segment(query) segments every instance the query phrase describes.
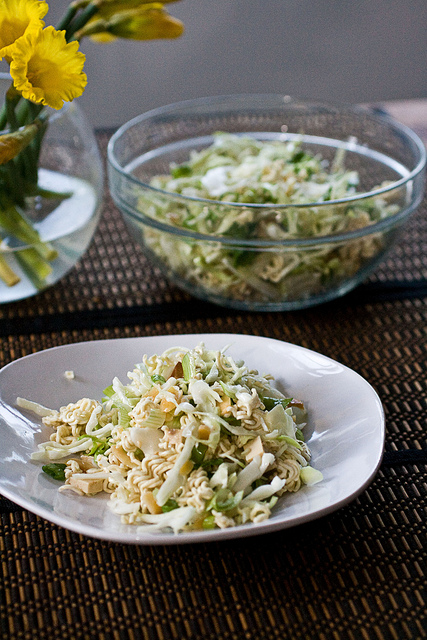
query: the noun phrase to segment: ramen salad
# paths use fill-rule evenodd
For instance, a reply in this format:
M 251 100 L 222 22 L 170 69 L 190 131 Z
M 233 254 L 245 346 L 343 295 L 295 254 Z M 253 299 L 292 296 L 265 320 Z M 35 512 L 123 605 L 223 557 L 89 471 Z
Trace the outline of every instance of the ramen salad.
M 44 462 L 43 471 L 64 482 L 59 491 L 69 490 L 86 497 L 104 492 L 110 494 L 110 507 L 127 524 L 144 524 L 157 529 L 171 529 L 176 533 L 189 530 L 224 528 L 268 519 L 279 497 L 288 492 L 296 492 L 305 484 L 314 484 L 322 479 L 322 474 L 310 466 L 310 453 L 303 435 L 306 413 L 302 400 L 284 397 L 273 385 L 272 375 L 262 375 L 226 354 L 226 350 L 208 350 L 202 342 L 194 349 L 174 347 L 159 355 L 147 356 L 128 374 L 129 384 L 124 384 L 116 377 L 105 391 L 102 401 L 84 398 L 55 410 L 22 398 L 16 400 L 19 406 L 37 413 L 52 431 L 49 441 L 40 444 L 31 459 Z
M 171 165 L 169 174 L 154 176 L 149 185 L 155 189 L 140 192 L 139 205 L 141 212 L 163 224 L 183 230 L 183 236 L 144 224 L 144 242 L 151 250 L 179 279 L 201 288 L 202 292 L 248 302 L 268 300 L 274 302 L 304 299 L 321 292 L 355 274 L 384 248 L 382 233 L 371 234 L 345 242 L 299 245 L 297 241 L 357 232 L 397 213 L 399 209 L 397 192 L 345 201 L 356 196 L 361 177 L 357 171 L 345 169 L 345 150 L 339 147 L 334 158 L 328 161 L 303 146 L 303 137 L 291 140 L 260 140 L 244 135 L 216 133 L 212 144 L 204 149 L 192 151 L 187 162 Z M 187 199 L 165 197 L 164 192 L 179 194 Z M 192 241 L 186 233 L 202 235 L 199 240 Z

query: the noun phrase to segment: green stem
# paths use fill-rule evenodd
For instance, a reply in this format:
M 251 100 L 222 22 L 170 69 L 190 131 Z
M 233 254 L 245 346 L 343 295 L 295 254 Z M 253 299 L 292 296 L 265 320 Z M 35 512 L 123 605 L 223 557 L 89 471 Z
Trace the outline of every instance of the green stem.
M 38 171 L 39 159 L 41 151 L 42 143 L 48 126 L 47 117 L 47 112 L 39 114 L 39 120 L 41 121 L 41 125 L 36 135 L 30 144 L 31 153 L 33 157 L 34 175 L 33 177 L 36 184 L 38 180 Z
M 28 248 L 16 252 L 15 257 L 20 263 L 29 278 L 37 289 L 42 289 L 45 285 L 45 279 L 49 276 L 52 271 L 51 265 L 39 255 L 35 248 Z
M 54 199 L 62 201 L 69 198 L 73 195 L 73 191 L 62 192 L 45 189 L 37 186 L 36 191 L 35 189 L 34 195 L 42 197 L 46 199 Z
M 5 102 L 4 102 L 0 110 L 0 131 L 2 131 L 6 128 L 7 122 L 7 117 L 6 106 Z
M 22 190 L 20 187 L 20 182 L 19 177 L 15 176 L 15 166 L 13 160 L 0 168 L 0 196 L 2 190 L 6 195 L 6 192 L 13 201 L 19 204 L 23 204 L 24 200 Z M 2 204 L 0 201 L 0 213 L 1 211 Z
M 13 87 L 12 84 L 6 92 L 6 115 L 7 121 L 9 125 L 10 130 L 14 131 L 18 129 L 20 125 L 15 110 L 19 101 L 21 96 L 19 95 Z
M 66 30 L 78 11 L 78 4 L 73 2 L 69 5 L 65 14 L 60 21 L 56 28 L 58 31 L 62 30 Z
M 15 206 L 11 205 L 6 208 L 0 208 L 0 225 L 2 229 L 11 234 L 23 242 L 32 246 L 43 259 L 48 260 L 54 260 L 57 256 L 57 251 L 50 243 L 42 241 L 38 233 L 31 224 L 18 210 Z
M 98 6 L 94 3 L 91 2 L 84 8 L 82 12 L 73 19 L 66 30 L 66 40 L 69 41 L 73 38 L 74 34 L 84 27 L 89 20 L 98 12 Z
M 16 101 L 15 106 L 19 100 L 19 95 L 15 91 L 13 87 L 13 83 L 12 81 L 9 87 L 6 92 L 5 99 L 1 108 L 0 113 L 0 131 L 6 129 L 8 121 L 8 116 L 10 108 L 11 92 L 15 93 L 13 97 Z
M 0 279 L 9 287 L 14 286 L 20 282 L 20 278 L 13 270 L 8 263 L 4 257 L 0 255 Z
M 21 151 L 17 159 L 20 161 L 20 165 L 22 173 L 24 180 L 24 184 L 34 185 L 34 189 L 37 184 L 38 177 L 37 166 L 37 159 L 33 157 L 32 150 L 29 144 L 25 149 Z M 27 189 L 25 189 L 25 190 L 27 194 Z
M 31 101 L 21 98 L 17 106 L 17 118 L 20 124 L 22 125 L 33 122 L 33 121 L 42 111 L 44 107 L 43 105 L 32 103 Z
M 11 193 L 13 200 L 17 205 L 23 206 L 25 201 L 24 184 L 22 173 L 22 168 L 21 163 L 18 158 L 14 158 L 5 165 L 3 165 L 4 169 L 4 180 L 9 189 L 4 193 Z M 0 202 L 0 208 L 2 205 Z
M 47 126 L 44 122 L 40 123 L 41 117 L 37 116 L 39 112 L 31 108 L 37 105 L 30 105 L 29 111 L 31 115 L 31 121 L 39 125 L 37 133 L 26 148 L 20 153 L 24 157 L 25 167 L 25 171 L 26 181 L 32 186 L 32 190 L 36 189 L 38 181 L 38 168 L 41 145 Z

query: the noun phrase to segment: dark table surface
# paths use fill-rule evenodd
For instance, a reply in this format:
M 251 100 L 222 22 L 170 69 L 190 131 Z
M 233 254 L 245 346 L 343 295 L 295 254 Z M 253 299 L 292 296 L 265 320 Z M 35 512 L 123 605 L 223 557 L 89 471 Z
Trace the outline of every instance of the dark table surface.
M 318 639 L 351 640 L 416 640 L 427 637 L 426 550 L 427 467 L 426 378 L 427 246 L 426 199 L 398 245 L 369 280 L 341 300 L 296 313 L 248 313 L 229 310 L 199 302 L 171 285 L 146 259 L 128 235 L 120 216 L 106 193 L 101 222 L 89 250 L 69 275 L 55 286 L 33 298 L 0 307 L 0 367 L 26 354 L 57 345 L 107 338 L 185 333 L 226 332 L 266 336 L 298 344 L 336 359 L 364 376 L 379 394 L 387 416 L 384 460 L 371 484 L 357 499 L 334 513 L 295 528 L 253 538 L 183 546 L 129 546 L 86 537 L 70 532 L 0 497 L 0 637 L 6 640 L 64 639 L 223 640 Z M 398 119 L 410 125 L 427 141 L 427 100 L 385 105 Z M 97 133 L 104 156 L 109 132 Z

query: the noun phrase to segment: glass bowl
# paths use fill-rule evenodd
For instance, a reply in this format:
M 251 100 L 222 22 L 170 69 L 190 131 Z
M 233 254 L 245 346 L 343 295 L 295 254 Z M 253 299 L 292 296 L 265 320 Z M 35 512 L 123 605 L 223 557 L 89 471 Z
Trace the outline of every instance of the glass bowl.
M 123 125 L 112 137 L 108 146 L 108 172 L 110 191 L 132 234 L 148 255 L 174 283 L 196 297 L 224 306 L 247 310 L 274 311 L 299 309 L 322 303 L 343 295 L 361 283 L 375 268 L 398 237 L 403 225 L 420 204 L 424 190 L 426 152 L 423 143 L 411 130 L 370 109 L 309 103 L 281 95 L 237 95 L 205 98 L 178 103 L 147 112 Z M 202 197 L 159 187 L 158 176 L 170 174 L 171 168 L 181 165 L 212 144 L 218 131 L 254 138 L 262 143 L 276 141 L 297 145 L 299 150 L 317 158 L 327 172 L 338 162 L 357 177 L 357 185 L 338 198 L 326 193 L 299 203 L 237 202 L 228 196 Z M 226 224 L 220 225 L 223 220 L 245 220 L 247 224 Z M 216 220 L 212 231 L 201 220 Z

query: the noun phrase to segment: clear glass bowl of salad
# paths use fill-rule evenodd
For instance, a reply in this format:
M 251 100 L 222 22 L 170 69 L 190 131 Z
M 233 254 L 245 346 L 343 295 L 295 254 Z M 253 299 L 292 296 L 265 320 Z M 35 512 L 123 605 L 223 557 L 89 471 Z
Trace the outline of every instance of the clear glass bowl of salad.
M 257 311 L 278 311 L 299 309 L 329 301 L 350 291 L 370 275 L 399 236 L 402 226 L 420 205 L 424 190 L 426 153 L 424 145 L 414 132 L 383 114 L 367 108 L 326 105 L 296 100 L 287 96 L 258 94 L 211 97 L 177 103 L 144 113 L 122 126 L 111 138 L 108 148 L 109 189 L 131 232 L 147 254 L 173 282 L 194 296 L 227 307 Z

